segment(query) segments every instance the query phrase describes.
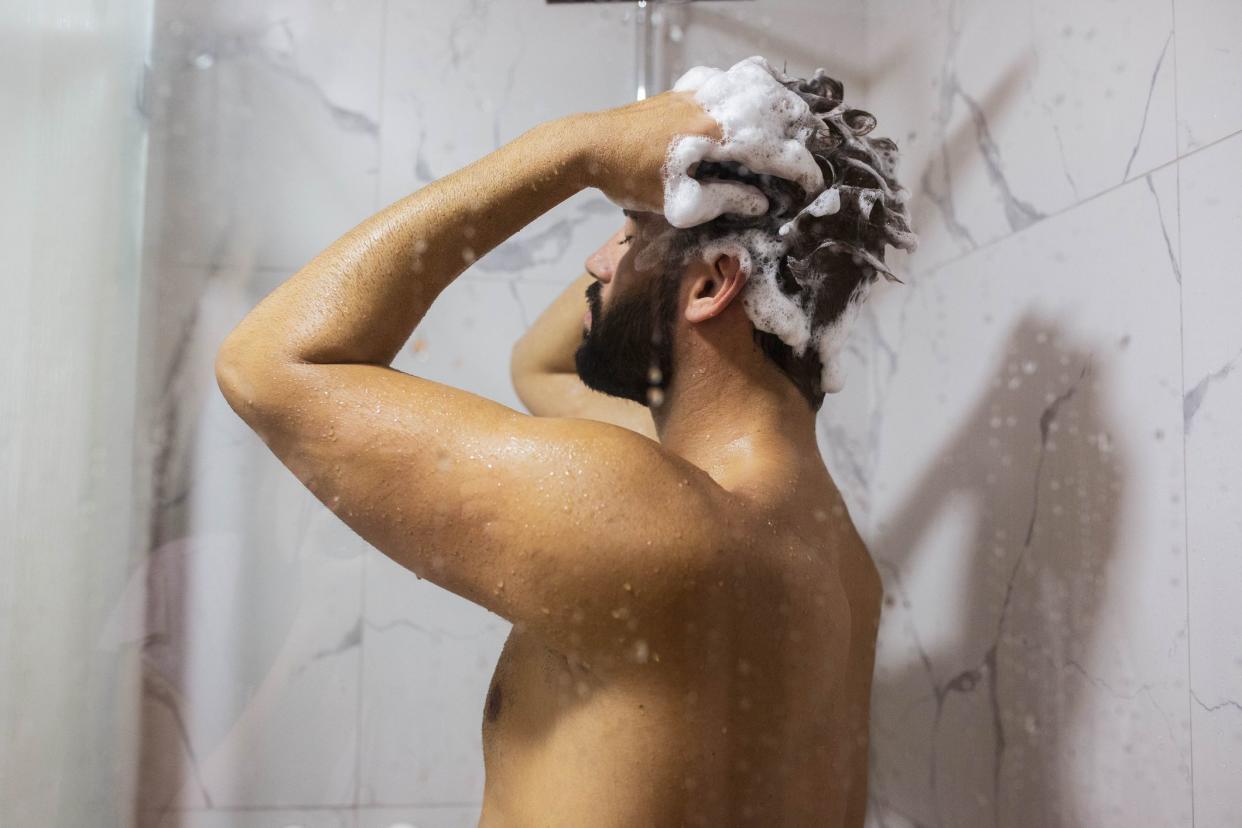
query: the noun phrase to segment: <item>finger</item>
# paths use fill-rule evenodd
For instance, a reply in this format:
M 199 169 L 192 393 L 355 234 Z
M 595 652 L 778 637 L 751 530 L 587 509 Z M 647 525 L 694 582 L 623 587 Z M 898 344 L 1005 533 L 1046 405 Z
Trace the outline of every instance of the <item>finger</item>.
M 666 189 L 665 218 L 672 226 L 683 229 L 705 223 L 725 213 L 736 213 L 753 216 L 762 214 L 768 210 L 768 199 L 757 188 L 740 182 L 726 181 L 701 182 L 686 176 L 681 176 L 675 181 L 671 181 Z
M 751 185 L 733 181 L 712 181 L 703 184 L 703 199 L 713 212 L 706 221 L 726 213 L 732 213 L 748 216 L 762 216 L 769 208 L 768 199 L 759 189 Z
M 687 175 L 692 167 L 703 159 L 718 145 L 708 137 L 695 135 L 684 135 L 676 138 L 670 143 L 666 156 L 665 165 L 666 173 L 672 175 Z
M 777 143 L 748 141 L 740 138 L 721 145 L 713 145 L 706 148 L 705 155 L 706 160 L 731 161 L 745 165 L 751 172 L 770 175 L 798 183 L 808 193 L 816 193 L 824 188 L 823 175 L 812 154 L 802 142 L 792 139 L 783 140 Z

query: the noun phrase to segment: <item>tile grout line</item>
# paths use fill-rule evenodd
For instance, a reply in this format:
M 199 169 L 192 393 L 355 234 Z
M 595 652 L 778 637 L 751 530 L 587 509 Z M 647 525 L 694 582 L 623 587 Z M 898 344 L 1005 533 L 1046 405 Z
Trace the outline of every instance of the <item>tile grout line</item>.
M 1183 520 L 1184 583 L 1186 600 L 1186 703 L 1188 734 L 1189 802 L 1192 828 L 1196 821 L 1194 728 L 1192 655 L 1191 580 L 1191 552 L 1189 540 L 1189 523 L 1188 456 L 1186 448 L 1186 432 L 1185 407 L 1183 403 L 1182 445 L 1183 487 L 1182 505 Z M 1180 111 L 1178 63 L 1178 40 L 1176 32 L 1176 0 L 1170 0 L 1173 47 L 1173 71 L 1174 123 L 1176 213 L 1178 234 L 1177 245 L 1178 267 L 1182 276 L 1178 281 L 1179 313 L 1179 343 L 1181 374 L 1181 394 L 1184 402 L 1186 391 L 1184 293 L 1186 281 L 1183 254 L 1181 210 L 1182 194 L 1180 172 Z
M 916 276 L 932 274 L 963 261 L 977 253 L 1025 233 L 1049 220 L 1071 212 L 1079 207 L 1110 194 L 1115 191 L 1132 184 L 1152 174 L 1163 170 L 1199 153 L 1231 139 L 1242 135 L 1242 129 L 1239 129 L 1156 166 L 1136 174 L 1124 181 L 1111 186 L 1092 195 L 1049 213 L 1019 230 L 1010 232 L 979 245 L 966 252 L 930 266 L 923 270 L 916 269 L 909 271 Z M 1179 256 L 1180 254 L 1180 213 L 1179 215 Z

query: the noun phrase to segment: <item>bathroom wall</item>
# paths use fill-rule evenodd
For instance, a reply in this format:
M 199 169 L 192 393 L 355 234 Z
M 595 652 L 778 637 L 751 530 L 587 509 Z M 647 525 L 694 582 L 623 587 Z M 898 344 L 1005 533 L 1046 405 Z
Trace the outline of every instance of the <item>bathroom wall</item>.
M 1242 772 L 1242 619 L 1231 591 L 1242 579 L 1236 448 L 1225 433 L 1240 409 L 1236 231 L 1242 199 L 1217 183 L 1242 164 L 1242 15 L 1231 0 L 960 0 L 751 1 L 665 8 L 654 50 L 657 89 L 693 63 L 723 64 L 760 52 L 802 73 L 824 64 L 905 150 L 902 170 L 923 244 L 914 256 L 892 256 L 908 284 L 882 287 L 850 340 L 847 389 L 827 401 L 819 426 L 823 451 L 883 569 L 888 595 L 875 683 L 872 825 L 1238 825 L 1242 815 L 1233 780 Z M 155 20 L 146 270 L 143 466 L 153 468 L 149 563 L 130 582 L 146 601 L 140 794 L 144 826 L 473 826 L 483 786 L 478 731 L 485 687 L 508 624 L 412 576 L 360 541 L 316 502 L 229 410 L 213 385 L 212 360 L 220 340 L 247 310 L 327 243 L 380 206 L 480 156 L 545 118 L 627 102 L 633 95 L 634 40 L 627 4 L 548 6 L 536 0 L 211 3 L 159 0 Z M 518 406 L 506 374 L 509 347 L 615 226 L 618 212 L 596 193 L 580 193 L 473 266 L 437 302 L 395 365 Z
M 1241 415 L 1238 240 L 1242 201 L 1235 183 L 1242 160 L 1242 6 L 1230 0 L 928 0 L 876 0 L 867 5 L 867 46 L 872 60 L 867 106 L 905 150 L 903 169 L 923 246 L 898 262 L 908 284 L 890 286 L 873 302 L 864 332 L 871 349 L 866 365 L 873 395 L 868 439 L 854 444 L 872 549 L 881 562 L 887 593 L 873 709 L 872 825 L 1189 826 L 1216 828 L 1242 824 L 1242 614 L 1233 593 L 1242 581 L 1242 468 L 1231 427 Z
M 139 824 L 166 826 L 474 826 L 483 785 L 479 730 L 484 696 L 508 623 L 406 572 L 361 541 L 313 498 L 229 409 L 215 387 L 211 361 L 222 338 L 254 304 L 332 240 L 381 206 L 489 152 L 544 119 L 627 103 L 634 97 L 634 27 L 629 4 L 546 5 L 540 0 L 356 0 L 352 2 L 158 0 L 150 99 L 153 119 L 146 235 L 149 295 L 142 375 L 153 377 L 143 401 L 142 462 L 153 469 L 149 564 L 133 580 L 147 593 Z M 584 258 L 618 227 L 619 211 L 593 191 L 562 204 L 481 260 L 440 296 L 395 366 L 519 407 L 508 379 L 508 351 L 530 322 L 581 271 Z M 756 0 L 669 7 L 657 22 L 652 64 L 656 89 L 695 63 L 727 64 L 759 52 L 804 73 L 825 62 L 829 45 L 848 89 L 860 90 L 864 56 L 860 0 L 828 13 L 817 0 Z M 844 395 L 823 430 L 847 433 L 867 412 L 867 384 L 859 381 Z M 865 368 L 862 348 L 854 348 L 852 365 Z
M 0 826 L 132 825 L 136 741 L 142 594 L 126 599 L 127 578 L 144 557 L 133 530 L 142 510 L 135 498 L 134 445 L 136 331 L 140 316 L 139 256 L 147 127 L 143 95 L 143 64 L 149 41 L 150 3 L 113 0 L 48 0 L 0 7 L 0 151 L 3 185 L 0 189 L 0 323 L 4 346 L 0 351 L 0 703 Z

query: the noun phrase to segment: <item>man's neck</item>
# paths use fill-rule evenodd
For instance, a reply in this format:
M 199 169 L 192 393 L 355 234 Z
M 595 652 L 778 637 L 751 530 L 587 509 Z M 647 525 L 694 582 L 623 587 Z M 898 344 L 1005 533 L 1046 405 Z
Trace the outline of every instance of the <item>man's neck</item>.
M 792 383 L 772 370 L 757 375 L 725 370 L 711 371 L 693 370 L 682 372 L 667 391 L 663 404 L 652 411 L 660 444 L 704 470 L 726 488 L 745 484 L 755 477 L 764 477 L 802 457 L 819 456 L 815 433 L 815 413 Z

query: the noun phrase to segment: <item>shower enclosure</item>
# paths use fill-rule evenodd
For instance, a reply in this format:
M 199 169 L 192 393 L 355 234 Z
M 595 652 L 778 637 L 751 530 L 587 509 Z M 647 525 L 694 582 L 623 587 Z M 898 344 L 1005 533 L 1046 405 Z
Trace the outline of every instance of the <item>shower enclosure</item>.
M 8 339 L 0 417 L 8 513 L 0 535 L 0 825 L 187 827 L 475 825 L 483 786 L 479 728 L 484 696 L 508 623 L 406 572 L 352 534 L 284 468 L 219 396 L 212 368 L 219 342 L 251 307 L 337 236 L 379 208 L 498 147 L 544 119 L 612 106 L 667 88 L 685 68 L 761 55 L 801 76 L 823 65 L 899 145 L 920 250 L 888 257 L 906 283 L 878 287 L 849 339 L 846 388 L 824 403 L 819 445 L 885 578 L 886 597 L 873 694 L 870 826 L 1230 826 L 1242 824 L 1242 615 L 1232 594 L 1242 579 L 1242 473 L 1232 426 L 1242 414 L 1242 291 L 1237 276 L 1242 150 L 1242 6 L 1227 0 L 706 0 L 690 3 L 505 0 L 154 0 L 153 4 L 48 0 L 1 12 L 6 184 L 0 202 Z M 593 190 L 573 197 L 477 262 L 437 300 L 394 366 L 520 408 L 507 373 L 510 347 L 618 224 L 620 211 Z

